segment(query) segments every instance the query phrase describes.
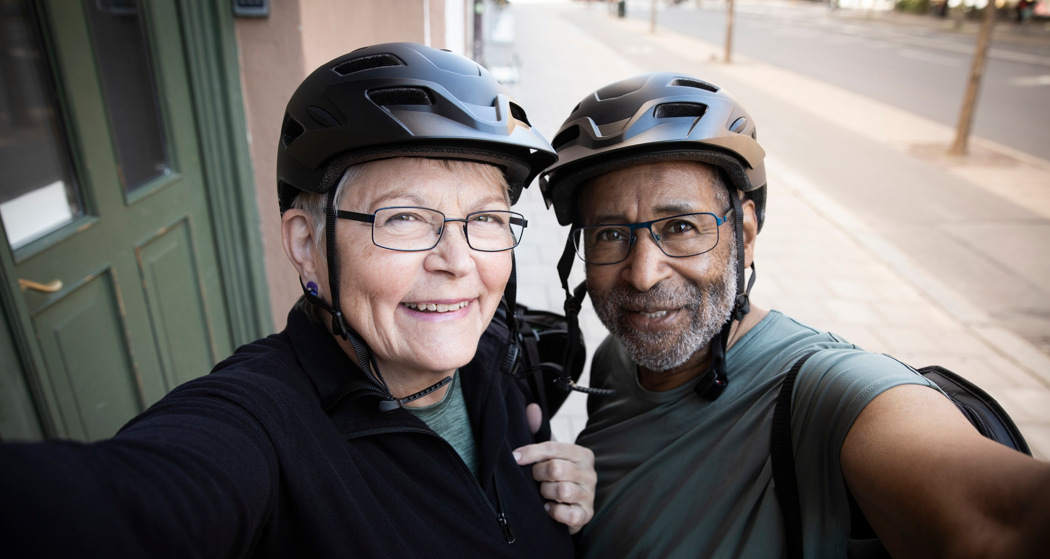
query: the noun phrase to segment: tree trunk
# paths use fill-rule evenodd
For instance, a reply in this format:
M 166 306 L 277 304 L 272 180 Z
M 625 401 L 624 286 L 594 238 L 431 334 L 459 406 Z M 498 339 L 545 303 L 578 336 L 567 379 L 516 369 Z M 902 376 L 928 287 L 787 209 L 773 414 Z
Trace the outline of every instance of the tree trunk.
M 966 88 L 954 140 L 948 151 L 949 155 L 964 156 L 968 153 L 968 142 L 980 87 L 984 70 L 986 56 L 997 14 L 995 0 L 989 0 L 978 34 L 975 54 L 973 60 L 969 79 Z
M 724 59 L 724 63 L 730 63 L 731 61 L 732 38 L 733 24 L 734 0 L 727 0 L 726 36 Z

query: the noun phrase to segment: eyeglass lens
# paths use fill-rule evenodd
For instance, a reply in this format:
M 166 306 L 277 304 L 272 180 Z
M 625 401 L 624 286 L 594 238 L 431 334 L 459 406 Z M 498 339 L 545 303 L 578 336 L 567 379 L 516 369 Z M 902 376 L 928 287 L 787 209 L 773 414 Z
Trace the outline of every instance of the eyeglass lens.
M 378 246 L 394 250 L 411 251 L 428 250 L 436 246 L 443 232 L 446 222 L 463 222 L 467 242 L 472 249 L 489 252 L 507 250 L 515 247 L 520 241 L 526 222 L 522 216 L 515 212 L 496 210 L 470 213 L 463 219 L 447 219 L 440 211 L 418 207 L 391 207 L 377 210 L 374 215 L 373 230 L 373 242 Z
M 711 250 L 717 245 L 719 234 L 719 219 L 712 213 L 693 213 L 665 218 L 645 223 L 600 225 L 581 227 L 575 231 L 574 240 L 578 255 L 586 262 L 594 264 L 613 264 L 625 260 L 633 243 L 632 236 L 638 234 L 637 229 L 648 229 L 654 241 L 665 254 L 674 257 L 694 256 Z

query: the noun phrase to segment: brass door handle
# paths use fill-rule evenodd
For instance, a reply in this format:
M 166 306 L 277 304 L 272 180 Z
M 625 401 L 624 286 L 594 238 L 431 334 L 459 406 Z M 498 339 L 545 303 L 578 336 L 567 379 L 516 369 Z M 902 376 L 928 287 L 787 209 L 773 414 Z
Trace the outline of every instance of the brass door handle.
M 56 279 L 46 284 L 20 278 L 18 281 L 20 287 L 23 292 L 29 289 L 44 293 L 53 293 L 59 291 L 63 286 L 62 280 Z

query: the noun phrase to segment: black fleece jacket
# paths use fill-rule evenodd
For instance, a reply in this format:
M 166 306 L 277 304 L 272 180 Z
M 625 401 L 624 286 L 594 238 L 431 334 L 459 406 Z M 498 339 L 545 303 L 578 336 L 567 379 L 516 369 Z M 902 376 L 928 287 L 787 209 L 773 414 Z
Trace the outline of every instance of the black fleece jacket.
M 517 466 L 510 451 L 533 440 L 524 417 L 525 389 L 496 366 L 502 354 L 500 340 L 485 336 L 473 361 L 460 370 L 463 392 L 477 441 L 479 476 L 475 478 L 452 447 L 407 410 L 378 411 L 377 398 L 348 391 L 346 382 L 364 378 L 325 328 L 294 309 L 284 331 L 241 347 L 209 374 L 178 387 L 108 440 L 91 444 L 60 442 L 0 445 L 0 554 L 9 557 L 532 557 L 571 557 L 573 548 L 565 527 L 548 518 L 530 468 Z

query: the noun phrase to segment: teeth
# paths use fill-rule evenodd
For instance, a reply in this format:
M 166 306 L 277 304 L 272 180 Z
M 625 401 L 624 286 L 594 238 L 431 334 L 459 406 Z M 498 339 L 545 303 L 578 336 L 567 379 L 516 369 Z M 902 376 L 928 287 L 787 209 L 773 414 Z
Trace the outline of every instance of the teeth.
M 641 312 L 642 316 L 651 319 L 662 317 L 666 315 L 668 311 L 660 311 L 652 313 Z
M 403 303 L 407 308 L 421 311 L 442 313 L 456 311 L 469 305 L 469 301 L 463 301 L 458 303 L 448 304 L 422 303 Z

